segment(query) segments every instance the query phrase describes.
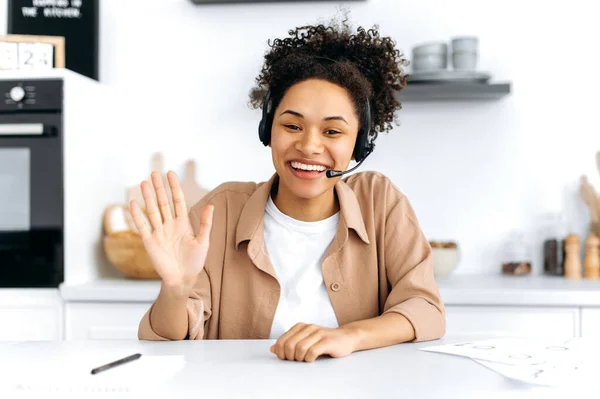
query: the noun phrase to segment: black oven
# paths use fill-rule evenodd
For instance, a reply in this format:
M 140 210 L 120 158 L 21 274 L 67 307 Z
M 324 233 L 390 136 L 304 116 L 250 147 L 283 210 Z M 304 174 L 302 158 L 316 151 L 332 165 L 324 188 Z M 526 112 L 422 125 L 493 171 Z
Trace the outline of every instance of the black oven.
M 0 80 L 0 287 L 58 287 L 64 278 L 63 229 L 64 221 L 63 168 L 63 79 L 17 80 Z

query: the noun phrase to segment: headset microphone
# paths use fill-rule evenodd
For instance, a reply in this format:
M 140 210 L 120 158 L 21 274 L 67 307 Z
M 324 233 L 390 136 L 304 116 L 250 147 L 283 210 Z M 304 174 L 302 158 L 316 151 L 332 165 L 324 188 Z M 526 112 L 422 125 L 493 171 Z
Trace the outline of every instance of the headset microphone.
M 351 172 L 359 167 L 364 161 L 372 151 L 374 147 L 374 143 L 370 149 L 360 161 L 352 168 L 345 171 L 333 170 L 329 170 L 325 173 L 328 178 L 332 178 L 340 176 L 345 174 Z

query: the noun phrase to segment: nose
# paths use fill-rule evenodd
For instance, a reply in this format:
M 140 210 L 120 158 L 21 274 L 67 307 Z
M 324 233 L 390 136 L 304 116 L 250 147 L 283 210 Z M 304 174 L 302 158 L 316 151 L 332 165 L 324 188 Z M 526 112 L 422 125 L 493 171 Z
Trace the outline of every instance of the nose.
M 323 145 L 319 131 L 314 129 L 311 130 L 307 129 L 299 135 L 298 139 L 295 145 L 296 149 L 301 152 L 306 156 L 309 156 L 323 152 Z

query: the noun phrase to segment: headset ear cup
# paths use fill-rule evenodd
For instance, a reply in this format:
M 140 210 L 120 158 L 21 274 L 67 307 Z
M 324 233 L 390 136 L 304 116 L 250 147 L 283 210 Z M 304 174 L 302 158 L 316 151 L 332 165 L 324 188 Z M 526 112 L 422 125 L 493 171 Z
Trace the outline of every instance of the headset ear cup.
M 264 138 L 263 140 L 264 132 L 264 123 L 262 119 L 261 119 L 260 123 L 259 121 L 258 133 L 260 141 L 264 144 Z
M 362 161 L 368 154 L 369 138 L 370 126 L 371 122 L 370 107 L 369 101 L 367 101 L 365 105 L 365 109 L 363 110 L 362 121 L 363 125 L 361 129 L 359 130 L 356 143 L 355 145 L 354 156 L 356 162 Z
M 370 140 L 371 117 L 370 110 L 370 102 L 367 100 L 365 107 L 363 111 L 362 120 L 364 124 L 362 128 L 359 130 L 356 143 L 355 145 L 354 154 L 355 161 L 358 162 L 362 161 L 366 157 L 367 157 L 372 149 L 372 144 Z
M 359 132 L 359 136 L 356 143 L 354 152 L 355 162 L 359 162 L 365 158 L 368 154 L 370 145 L 369 144 L 369 135 L 367 130 L 361 129 Z
M 356 138 L 356 142 L 354 145 L 354 161 L 359 162 L 362 158 L 363 151 L 362 149 L 363 141 L 362 139 L 363 135 L 363 131 L 362 129 L 358 131 L 358 137 Z
M 268 91 L 264 99 L 262 109 L 262 117 L 258 128 L 259 138 L 261 142 L 262 142 L 264 146 L 268 146 L 270 143 L 270 137 L 271 125 L 268 107 L 270 103 L 271 96 L 271 92 Z
M 270 143 L 270 136 L 269 132 L 267 128 L 267 121 L 263 120 L 261 120 L 259 126 L 259 137 L 264 146 L 268 146 Z
M 270 115 L 266 115 L 264 120 L 261 120 L 261 125 L 260 130 L 261 128 L 260 139 L 264 146 L 269 146 L 270 144 L 271 139 L 272 119 Z

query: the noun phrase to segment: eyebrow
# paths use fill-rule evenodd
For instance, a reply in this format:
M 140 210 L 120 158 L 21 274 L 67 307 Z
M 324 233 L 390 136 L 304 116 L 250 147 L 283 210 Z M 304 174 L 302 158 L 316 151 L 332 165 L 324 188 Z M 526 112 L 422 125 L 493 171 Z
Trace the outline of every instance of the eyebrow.
M 349 123 L 341 116 L 329 116 L 322 119 L 325 121 L 335 120 L 339 120 L 344 122 L 347 124 Z M 287 113 L 301 118 L 304 118 L 304 116 L 298 112 L 291 110 L 284 110 L 280 115 L 280 116 Z

